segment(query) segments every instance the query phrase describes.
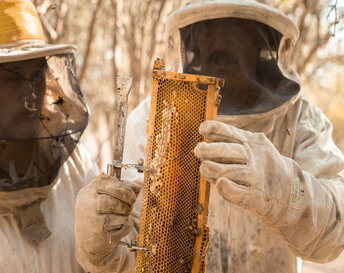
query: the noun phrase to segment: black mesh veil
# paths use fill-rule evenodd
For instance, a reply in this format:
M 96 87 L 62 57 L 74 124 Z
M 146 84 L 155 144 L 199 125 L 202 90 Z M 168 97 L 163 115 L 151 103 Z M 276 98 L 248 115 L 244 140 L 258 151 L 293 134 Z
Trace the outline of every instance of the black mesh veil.
M 17 124 L 12 124 L 13 131 L 0 127 L 0 191 L 13 191 L 33 187 L 40 187 L 50 185 L 56 177 L 61 166 L 74 150 L 88 122 L 88 111 L 77 79 L 74 54 L 68 52 L 67 54 L 51 56 L 42 59 L 41 76 L 28 80 L 33 93 L 35 89 L 43 88 L 41 103 L 37 103 L 39 98 L 34 101 L 28 96 L 21 99 L 22 105 L 15 111 L 19 113 L 16 118 Z M 1 64 L 2 68 L 12 72 L 5 64 Z M 12 107 L 8 107 L 8 111 L 12 111 Z M 18 127 L 24 127 L 22 131 Z
M 225 79 L 225 85 L 221 90 L 222 100 L 218 113 L 222 115 L 237 115 L 261 113 L 276 108 L 296 95 L 299 90 L 299 85 L 283 76 L 278 66 L 278 53 L 279 45 L 282 35 L 271 27 L 255 21 L 235 18 L 222 18 L 202 21 L 187 26 L 180 30 L 181 36 L 181 50 L 183 65 L 183 72 L 219 77 Z

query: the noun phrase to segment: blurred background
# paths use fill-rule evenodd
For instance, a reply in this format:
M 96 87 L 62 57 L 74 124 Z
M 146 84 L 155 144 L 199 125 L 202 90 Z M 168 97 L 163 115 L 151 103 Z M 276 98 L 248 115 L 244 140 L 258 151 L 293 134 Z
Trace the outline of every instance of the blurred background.
M 164 58 L 165 33 L 164 28 L 166 16 L 179 7 L 185 1 L 180 0 L 33 0 L 42 21 L 48 43 L 75 43 L 79 49 L 77 61 L 79 81 L 91 111 L 90 122 L 82 138 L 94 159 L 103 171 L 112 158 L 115 111 L 116 85 L 116 74 L 129 75 L 134 79 L 129 101 L 129 112 L 150 94 L 152 65 L 155 58 Z M 303 85 L 302 89 L 303 95 L 309 98 L 323 110 L 334 126 L 333 136 L 336 144 L 344 153 L 344 0 L 267 0 L 260 1 L 276 7 L 293 18 L 300 30 L 300 38 L 293 57 L 293 63 L 302 80 Z M 324 265 L 305 263 L 303 273 L 337 273 L 344 272 L 344 254 L 331 264 Z

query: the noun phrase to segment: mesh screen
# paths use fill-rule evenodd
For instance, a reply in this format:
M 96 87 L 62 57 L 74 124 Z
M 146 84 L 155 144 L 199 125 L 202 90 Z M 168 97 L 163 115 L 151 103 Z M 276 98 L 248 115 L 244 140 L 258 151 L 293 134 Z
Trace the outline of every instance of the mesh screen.
M 216 107 L 215 103 L 221 81 L 215 78 L 167 72 L 155 68 L 153 72 L 153 84 L 151 96 L 151 109 L 147 128 L 148 140 L 146 151 L 146 167 L 155 170 L 151 173 L 145 173 L 143 196 L 141 208 L 140 231 L 138 241 L 140 246 L 146 247 L 149 251 L 139 251 L 137 257 L 136 272 L 204 272 L 205 253 L 209 239 L 209 229 L 205 226 L 209 191 L 209 186 L 206 181 L 201 181 L 199 170 L 200 162 L 195 156 L 193 151 L 198 142 L 205 141 L 198 131 L 200 125 L 204 120 L 213 118 L 216 113 Z
M 2 98 L 0 114 L 1 118 L 0 123 L 0 191 L 14 191 L 29 188 L 46 186 L 51 184 L 57 176 L 59 168 L 68 158 L 76 146 L 88 122 L 88 111 L 77 79 L 74 54 L 68 53 L 49 57 L 10 63 L 0 63 L 0 80 L 3 84 L 0 88 Z
M 183 63 L 183 73 L 206 75 L 223 78 L 226 84 L 221 88 L 222 102 L 218 111 L 220 115 L 240 115 L 266 112 L 279 106 L 288 101 L 299 92 L 299 85 L 285 77 L 278 66 L 279 58 L 278 51 L 282 35 L 271 27 L 255 21 L 236 18 L 220 18 L 200 21 L 180 29 L 181 39 L 181 51 Z

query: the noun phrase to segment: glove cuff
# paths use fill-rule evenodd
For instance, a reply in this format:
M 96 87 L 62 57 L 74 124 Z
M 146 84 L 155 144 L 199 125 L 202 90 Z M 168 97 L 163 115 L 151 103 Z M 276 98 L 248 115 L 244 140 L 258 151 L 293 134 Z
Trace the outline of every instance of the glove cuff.
M 283 156 L 285 164 L 285 169 L 289 175 L 282 179 L 278 181 L 274 181 L 274 186 L 271 187 L 271 197 L 266 198 L 271 200 L 269 200 L 269 207 L 266 209 L 264 214 L 259 215 L 264 222 L 269 225 L 282 225 L 289 219 L 285 219 L 286 213 L 289 209 L 289 208 L 293 208 L 297 209 L 299 206 L 301 191 L 301 182 L 298 173 L 300 170 L 294 165 L 294 161 L 291 159 Z

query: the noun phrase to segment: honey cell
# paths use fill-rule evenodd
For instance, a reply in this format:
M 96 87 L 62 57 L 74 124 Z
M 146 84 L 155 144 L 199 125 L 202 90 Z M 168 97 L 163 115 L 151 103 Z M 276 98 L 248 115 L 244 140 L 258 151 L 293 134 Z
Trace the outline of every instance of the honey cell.
M 203 121 L 213 119 L 217 112 L 217 99 L 223 80 L 211 77 L 169 72 L 162 69 L 164 65 L 160 59 L 154 62 L 150 113 L 147 128 L 147 141 L 145 167 L 154 171 L 145 173 L 141 210 L 140 227 L 138 238 L 138 245 L 147 249 L 147 251 L 139 250 L 137 254 L 136 272 L 204 272 L 206 250 L 209 240 L 209 229 L 206 225 L 206 221 L 208 212 L 209 184 L 201 178 L 199 172 L 200 162 L 193 153 L 194 149 L 199 142 L 206 141 L 199 133 L 199 126 Z

